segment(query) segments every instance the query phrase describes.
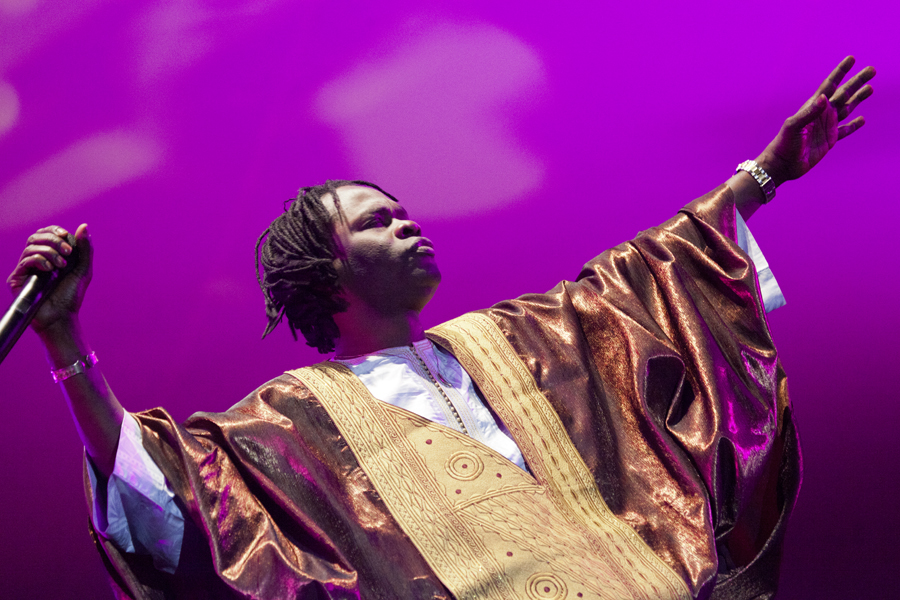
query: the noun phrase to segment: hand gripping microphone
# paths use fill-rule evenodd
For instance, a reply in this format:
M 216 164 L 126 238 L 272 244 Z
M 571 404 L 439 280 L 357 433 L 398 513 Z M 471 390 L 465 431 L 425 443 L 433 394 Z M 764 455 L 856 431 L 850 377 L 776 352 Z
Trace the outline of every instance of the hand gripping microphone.
M 73 249 L 72 253 L 66 258 L 67 263 L 66 267 L 49 272 L 42 271 L 30 275 L 18 295 L 0 320 L 0 364 L 34 317 L 43 303 L 53 292 L 60 281 L 73 270 L 78 261 L 78 252 L 73 234 L 68 234 L 66 240 Z

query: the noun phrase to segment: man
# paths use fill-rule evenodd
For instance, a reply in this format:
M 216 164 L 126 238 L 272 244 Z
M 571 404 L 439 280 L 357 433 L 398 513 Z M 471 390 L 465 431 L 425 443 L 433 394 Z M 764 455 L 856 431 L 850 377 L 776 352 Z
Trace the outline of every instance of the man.
M 128 417 L 103 378 L 76 319 L 90 276 L 92 246 L 84 224 L 74 234 L 83 257 L 36 317 L 33 326 L 64 389 L 90 461 L 93 522 L 117 591 L 123 597 L 611 598 L 770 597 L 775 591 L 782 538 L 799 485 L 800 459 L 784 377 L 767 329 L 756 269 L 736 242 L 748 233 L 742 223 L 774 195 L 774 187 L 805 174 L 839 141 L 863 125 L 861 117 L 839 126 L 872 91 L 870 66 L 839 87 L 855 61 L 847 57 L 753 163 L 663 225 L 590 261 L 575 282 L 563 282 L 548 294 L 523 296 L 424 332 L 418 316 L 441 281 L 432 246 L 397 201 L 370 183 L 346 182 L 306 189 L 266 233 L 261 254 L 270 331 L 282 318 L 335 359 L 271 380 L 225 414 L 197 414 L 182 427 L 160 409 Z M 30 271 L 61 268 L 71 250 L 60 227 L 48 227 L 33 235 L 8 283 L 15 293 Z

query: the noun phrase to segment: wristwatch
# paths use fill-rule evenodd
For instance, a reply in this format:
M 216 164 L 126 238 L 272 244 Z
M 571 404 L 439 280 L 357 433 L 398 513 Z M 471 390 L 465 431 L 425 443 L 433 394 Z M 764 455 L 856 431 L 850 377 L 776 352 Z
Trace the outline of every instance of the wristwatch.
M 744 171 L 750 174 L 756 181 L 762 190 L 765 196 L 764 204 L 768 203 L 775 197 L 776 189 L 775 183 L 769 175 L 753 160 L 746 160 L 738 165 L 735 172 Z

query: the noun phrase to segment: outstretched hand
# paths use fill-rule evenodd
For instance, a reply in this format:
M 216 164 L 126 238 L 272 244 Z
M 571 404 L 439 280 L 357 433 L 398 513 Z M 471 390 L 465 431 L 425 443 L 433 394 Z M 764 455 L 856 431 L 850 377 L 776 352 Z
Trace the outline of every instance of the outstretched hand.
M 866 83 L 875 76 L 875 68 L 868 66 L 859 72 L 841 87 L 841 82 L 856 62 L 854 56 L 847 56 L 824 81 L 813 96 L 804 104 L 796 114 L 788 118 L 775 138 L 756 160 L 778 185 L 785 181 L 799 178 L 819 163 L 834 145 L 864 125 L 865 119 L 860 116 L 847 123 L 841 124 L 860 103 L 872 95 L 874 89 Z
M 75 236 L 78 252 L 78 262 L 59 284 L 32 320 L 32 327 L 39 333 L 58 323 L 74 319 L 79 310 L 92 275 L 92 248 L 87 226 L 83 223 L 76 231 Z M 66 240 L 67 230 L 57 226 L 49 226 L 41 229 L 29 237 L 18 263 L 8 278 L 7 283 L 12 293 L 17 295 L 31 274 L 37 271 L 50 272 L 64 268 L 67 263 L 67 257 L 71 258 L 73 249 Z

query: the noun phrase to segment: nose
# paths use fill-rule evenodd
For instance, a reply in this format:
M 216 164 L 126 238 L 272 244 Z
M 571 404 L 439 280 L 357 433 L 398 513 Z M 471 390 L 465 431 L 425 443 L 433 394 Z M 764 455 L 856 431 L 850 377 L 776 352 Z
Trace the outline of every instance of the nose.
M 395 229 L 395 234 L 398 238 L 403 239 L 410 237 L 421 235 L 421 228 L 416 222 L 409 220 L 404 220 L 399 222 L 399 226 Z

